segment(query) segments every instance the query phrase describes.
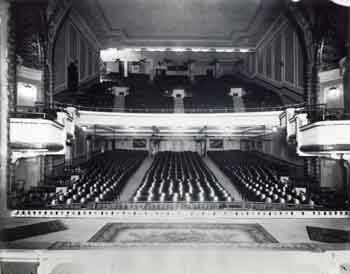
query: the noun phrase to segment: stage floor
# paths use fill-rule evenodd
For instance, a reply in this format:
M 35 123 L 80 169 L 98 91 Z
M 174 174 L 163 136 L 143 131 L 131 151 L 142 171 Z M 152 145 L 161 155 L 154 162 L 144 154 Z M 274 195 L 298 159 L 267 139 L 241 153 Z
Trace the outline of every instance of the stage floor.
M 315 241 L 310 239 L 307 229 L 309 227 L 332 229 L 334 234 L 338 231 L 347 232 L 350 228 L 350 219 L 233 219 L 217 218 L 182 220 L 150 219 L 125 218 L 115 219 L 88 219 L 84 218 L 78 219 L 65 218 L 60 220 L 65 229 L 55 232 L 45 233 L 12 241 L 6 241 L 0 242 L 0 248 L 19 249 L 48 249 L 54 246 L 69 249 L 70 244 L 76 249 L 94 245 L 101 247 L 101 242 L 109 245 L 128 245 L 132 244 L 143 245 L 161 244 L 165 245 L 184 244 L 219 244 L 237 246 L 242 243 L 244 247 L 256 247 L 260 244 L 268 244 L 286 246 L 305 244 L 311 244 L 323 250 L 350 250 L 350 241 L 339 242 Z M 41 222 L 46 222 L 56 220 L 45 218 L 7 218 L 0 220 L 0 230 L 19 227 Z

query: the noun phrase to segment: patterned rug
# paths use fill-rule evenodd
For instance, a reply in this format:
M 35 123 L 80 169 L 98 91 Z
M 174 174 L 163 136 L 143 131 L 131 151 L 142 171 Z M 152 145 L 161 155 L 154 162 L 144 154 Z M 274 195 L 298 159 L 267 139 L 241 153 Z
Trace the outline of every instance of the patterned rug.
M 350 231 L 349 231 L 334 229 L 307 226 L 306 229 L 310 240 L 314 241 L 330 243 L 350 243 Z
M 170 243 L 174 244 L 185 243 L 224 243 L 228 244 L 237 243 L 277 243 L 279 242 L 259 224 L 205 224 L 155 223 L 151 224 L 133 223 L 107 223 L 87 242 L 94 242 L 130 244 L 155 244 Z

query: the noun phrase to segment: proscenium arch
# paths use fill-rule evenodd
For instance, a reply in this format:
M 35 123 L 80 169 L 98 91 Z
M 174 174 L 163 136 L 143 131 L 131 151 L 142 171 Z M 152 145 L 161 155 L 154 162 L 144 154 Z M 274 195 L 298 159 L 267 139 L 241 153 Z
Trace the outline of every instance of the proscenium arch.
M 311 98 L 316 91 L 315 90 L 313 84 L 314 78 L 312 74 L 312 68 L 316 61 L 314 55 L 315 47 L 312 30 L 310 23 L 305 17 L 300 10 L 296 4 L 289 0 L 284 0 L 284 7 L 286 16 L 295 29 L 302 49 L 302 53 L 304 60 L 304 99 L 305 103 L 310 104 L 311 102 Z
M 58 33 L 64 24 L 66 18 L 67 18 L 72 7 L 72 0 L 65 0 L 63 1 L 58 1 L 58 5 L 54 8 L 54 12 L 51 16 L 49 20 L 49 35 L 48 48 L 47 59 L 48 57 L 47 63 L 47 67 L 49 71 L 48 74 L 49 88 L 48 92 L 49 96 L 48 100 L 51 106 L 53 102 L 54 82 L 54 73 L 53 69 L 54 65 L 54 51 Z

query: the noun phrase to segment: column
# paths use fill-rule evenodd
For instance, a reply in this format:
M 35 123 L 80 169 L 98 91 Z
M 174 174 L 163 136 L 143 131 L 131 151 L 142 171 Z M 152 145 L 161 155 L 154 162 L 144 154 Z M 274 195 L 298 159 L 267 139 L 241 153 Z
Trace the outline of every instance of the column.
M 7 48 L 8 16 L 8 3 L 2 1 L 0 5 L 0 73 L 0 132 L 0 215 L 4 216 L 7 212 L 7 194 L 8 190 L 7 188 L 8 178 L 9 156 L 9 123 L 8 125 L 9 117 L 9 96 L 7 86 L 8 85 L 7 80 L 8 75 L 7 70 L 8 69 L 6 57 Z
M 242 98 L 243 92 L 244 92 L 242 88 L 230 88 L 229 96 L 233 97 L 232 98 L 232 103 L 233 111 L 236 112 L 244 112 L 245 110 L 245 108 L 244 103 Z
M 184 113 L 184 104 L 185 90 L 181 89 L 176 89 L 172 91 L 172 96 L 174 99 L 174 112 L 177 113 Z
M 66 144 L 65 157 L 65 166 L 71 166 L 72 164 L 72 148 L 71 144 Z
M 311 103 L 312 105 L 316 105 L 318 102 L 318 96 L 320 89 L 319 80 L 319 76 L 318 74 L 320 70 L 320 59 L 318 55 L 318 53 L 312 68 L 312 73 L 311 92 L 311 99 L 310 97 Z M 316 50 L 317 52 L 317 49 Z
M 128 76 L 128 61 L 126 60 L 124 60 L 124 77 L 127 78 Z
M 310 62 L 306 64 L 305 79 L 306 77 L 305 81 L 304 96 L 304 101 L 309 105 L 311 105 L 311 101 L 312 85 L 311 86 L 312 78 L 312 62 L 311 64 Z
M 50 176 L 52 174 L 53 170 L 53 157 L 54 157 L 56 156 L 52 156 L 46 155 L 48 156 L 44 156 L 45 166 L 45 176 Z
M 42 185 L 44 183 L 46 175 L 45 170 L 45 157 L 47 156 L 42 155 L 38 158 L 40 173 L 40 178 L 39 185 Z
M 114 111 L 120 112 L 124 112 L 125 110 L 125 96 L 127 96 L 129 94 L 128 89 L 128 87 L 116 87 L 113 89 L 114 101 L 113 105 Z
M 87 136 L 86 141 L 86 160 L 89 160 L 91 157 L 91 150 L 92 152 L 91 143 L 91 137 L 89 136 Z

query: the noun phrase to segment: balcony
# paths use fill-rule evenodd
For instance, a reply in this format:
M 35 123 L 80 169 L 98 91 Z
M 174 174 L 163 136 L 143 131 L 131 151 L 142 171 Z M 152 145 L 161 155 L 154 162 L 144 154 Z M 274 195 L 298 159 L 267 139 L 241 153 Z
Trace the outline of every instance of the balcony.
M 335 121 L 320 121 L 310 124 L 302 126 L 298 129 L 297 140 L 297 151 L 300 156 L 333 156 L 337 154 L 350 154 L 350 120 L 339 120 Z
M 28 157 L 37 155 L 56 154 L 64 154 L 66 137 L 66 131 L 64 126 L 56 121 L 45 119 L 45 117 L 39 117 L 35 118 L 10 118 L 10 143 L 12 151 L 16 157 Z
M 252 137 L 268 133 L 279 126 L 279 117 L 281 111 L 239 113 L 155 113 L 127 113 L 107 112 L 85 111 L 78 111 L 76 124 L 85 130 L 88 134 L 104 136 L 112 136 L 116 133 L 120 136 L 134 136 L 151 137 L 157 128 L 157 135 L 163 137 L 186 136 L 190 137 L 197 136 L 201 133 L 207 136 L 248 137 Z

